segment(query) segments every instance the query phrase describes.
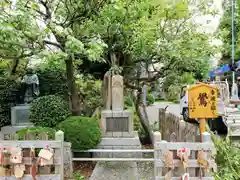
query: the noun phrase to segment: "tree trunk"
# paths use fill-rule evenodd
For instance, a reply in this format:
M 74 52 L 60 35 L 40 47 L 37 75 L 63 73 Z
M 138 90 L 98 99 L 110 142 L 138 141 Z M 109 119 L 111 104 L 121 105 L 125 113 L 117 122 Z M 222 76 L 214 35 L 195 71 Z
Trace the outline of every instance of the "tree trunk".
M 145 139 L 146 137 L 145 141 L 153 143 L 152 142 L 150 135 L 150 129 L 148 121 L 146 112 L 146 108 L 142 103 L 142 89 L 138 89 L 137 94 L 136 100 L 135 104 L 136 112 L 140 120 L 141 125 L 146 136 Z M 143 110 L 142 112 L 141 107 L 142 105 Z
M 70 58 L 69 59 L 65 61 L 66 65 L 67 79 L 68 91 L 70 102 L 70 109 L 72 113 L 72 115 L 76 116 L 80 115 L 80 103 L 78 94 L 75 81 L 73 67 L 73 60 L 74 59 Z

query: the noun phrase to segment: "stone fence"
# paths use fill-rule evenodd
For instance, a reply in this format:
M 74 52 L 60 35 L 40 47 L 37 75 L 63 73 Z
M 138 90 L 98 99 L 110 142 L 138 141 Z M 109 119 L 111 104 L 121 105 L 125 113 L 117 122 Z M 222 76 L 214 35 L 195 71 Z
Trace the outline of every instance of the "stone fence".
M 159 109 L 159 131 L 161 132 L 162 136 L 162 140 L 165 140 L 169 142 L 198 142 L 199 136 L 199 130 L 198 126 L 195 125 L 190 123 L 185 122 L 180 116 L 177 116 L 168 112 L 164 109 Z

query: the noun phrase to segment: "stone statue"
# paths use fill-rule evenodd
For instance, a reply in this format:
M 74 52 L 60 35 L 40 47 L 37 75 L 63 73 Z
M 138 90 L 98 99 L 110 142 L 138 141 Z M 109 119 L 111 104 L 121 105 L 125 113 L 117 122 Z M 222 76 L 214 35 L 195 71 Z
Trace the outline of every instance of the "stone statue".
M 112 78 L 112 110 L 121 110 L 119 111 L 123 110 L 124 106 L 124 102 L 123 89 L 124 88 L 123 85 L 123 77 L 120 75 L 113 75 Z
M 39 80 L 37 74 L 34 73 L 32 69 L 28 69 L 25 75 L 24 75 L 21 84 L 22 82 L 22 96 L 25 104 L 26 102 L 27 104 L 31 102 L 36 98 L 38 97 L 40 93 L 39 90 Z

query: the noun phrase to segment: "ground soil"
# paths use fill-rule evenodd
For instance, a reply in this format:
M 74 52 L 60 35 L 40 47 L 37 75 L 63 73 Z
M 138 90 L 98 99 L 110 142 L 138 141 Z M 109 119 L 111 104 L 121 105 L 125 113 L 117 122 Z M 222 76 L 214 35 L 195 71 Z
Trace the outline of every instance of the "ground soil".
M 78 173 L 82 176 L 86 177 L 86 179 L 89 179 L 96 164 L 96 162 L 74 162 L 73 166 L 74 170 L 74 173 Z

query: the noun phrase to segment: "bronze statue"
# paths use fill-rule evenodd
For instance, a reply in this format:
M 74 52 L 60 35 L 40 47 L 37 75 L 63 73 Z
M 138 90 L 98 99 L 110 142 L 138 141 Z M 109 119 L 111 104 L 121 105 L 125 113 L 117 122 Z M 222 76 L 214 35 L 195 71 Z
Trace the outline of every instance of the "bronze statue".
M 24 75 L 21 84 L 22 82 L 22 94 L 24 103 L 30 103 L 39 96 L 40 92 L 39 91 L 39 80 L 37 74 L 34 73 L 32 69 L 28 69 L 25 75 Z

